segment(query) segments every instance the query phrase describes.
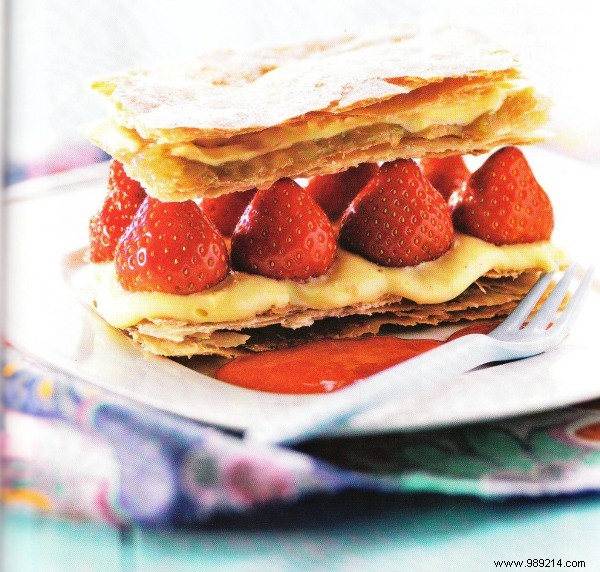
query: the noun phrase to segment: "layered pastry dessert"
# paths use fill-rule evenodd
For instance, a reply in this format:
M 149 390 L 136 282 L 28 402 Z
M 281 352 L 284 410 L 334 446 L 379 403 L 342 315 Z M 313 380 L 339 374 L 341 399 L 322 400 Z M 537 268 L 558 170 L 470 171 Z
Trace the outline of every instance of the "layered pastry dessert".
M 447 28 L 422 32 L 408 29 L 249 52 L 219 52 L 155 69 L 131 70 L 95 81 L 93 85 L 110 103 L 110 116 L 85 128 L 90 139 L 113 156 L 106 201 L 90 221 L 89 261 L 78 282 L 88 302 L 110 324 L 125 331 L 148 352 L 170 356 L 213 354 L 228 356 L 283 347 L 314 339 L 377 334 L 384 325 L 434 324 L 507 315 L 543 271 L 555 271 L 568 263 L 565 253 L 551 242 L 553 209 L 519 147 L 542 140 L 548 104 L 519 73 L 514 56 L 473 31 Z M 489 153 L 472 174 L 462 156 Z

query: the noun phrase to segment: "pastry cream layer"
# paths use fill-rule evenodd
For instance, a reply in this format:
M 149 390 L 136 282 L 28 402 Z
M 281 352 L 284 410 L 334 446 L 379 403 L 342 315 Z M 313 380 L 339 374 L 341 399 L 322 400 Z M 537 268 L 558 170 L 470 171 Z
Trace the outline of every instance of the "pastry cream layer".
M 368 107 L 356 115 L 316 117 L 295 125 L 272 127 L 259 132 L 238 136 L 218 146 L 205 146 L 197 142 L 189 142 L 174 144 L 157 141 L 170 155 L 213 166 L 235 161 L 248 161 L 258 156 L 303 142 L 330 138 L 363 127 L 369 127 L 379 124 L 398 125 L 410 133 L 421 133 L 433 127 L 453 125 L 462 126 L 469 125 L 484 113 L 493 113 L 501 107 L 509 93 L 515 91 L 515 87 L 495 86 L 471 95 L 468 99 L 461 99 L 451 103 L 441 99 L 432 101 L 422 107 L 405 111 L 389 109 L 386 114 L 376 113 L 369 115 Z M 96 123 L 88 128 L 87 135 L 112 155 L 119 149 L 133 155 L 149 143 L 138 135 L 136 131 L 117 125 L 108 120 Z
M 98 313 L 112 325 L 119 328 L 131 327 L 144 319 L 168 318 L 193 323 L 218 323 L 248 319 L 268 311 L 292 306 L 322 310 L 338 308 L 356 304 L 373 302 L 385 296 L 400 296 L 422 304 L 444 302 L 456 297 L 480 277 L 492 269 L 499 272 L 531 270 L 555 271 L 567 264 L 567 256 L 562 250 L 548 242 L 517 245 L 496 246 L 470 236 L 456 234 L 454 242 L 449 251 L 438 259 L 414 267 L 394 268 L 383 267 L 370 262 L 357 255 L 339 249 L 335 263 L 325 275 L 303 283 L 275 280 L 260 276 L 234 272 L 220 284 L 206 292 L 184 296 L 147 292 L 129 292 L 122 289 L 117 280 L 113 263 L 90 264 L 84 270 L 82 287 L 92 291 Z

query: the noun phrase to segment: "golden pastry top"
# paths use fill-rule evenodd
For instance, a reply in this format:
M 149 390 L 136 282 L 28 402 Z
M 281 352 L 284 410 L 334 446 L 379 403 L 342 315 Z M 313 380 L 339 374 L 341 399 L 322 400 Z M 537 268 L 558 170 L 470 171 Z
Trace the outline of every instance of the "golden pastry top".
M 198 139 L 219 138 L 256 131 L 291 122 L 314 112 L 347 113 L 441 81 L 445 78 L 469 78 L 492 82 L 518 76 L 515 57 L 473 30 L 448 27 L 426 30 L 405 26 L 394 30 L 386 29 L 360 36 L 350 35 L 324 42 L 316 42 L 290 47 L 266 48 L 248 52 L 224 51 L 206 54 L 182 63 L 165 65 L 155 69 L 131 70 L 95 81 L 92 87 L 110 99 L 117 123 L 136 131 L 145 139 L 173 143 Z
M 207 139 L 175 143 L 156 141 L 164 153 L 190 161 L 215 166 L 234 161 L 247 161 L 277 150 L 287 149 L 295 144 L 329 138 L 361 128 L 377 125 L 394 125 L 400 127 L 408 133 L 419 133 L 440 127 L 469 125 L 479 117 L 497 111 L 509 95 L 520 91 L 523 87 L 517 82 L 506 81 L 493 85 L 464 83 L 455 87 L 454 92 L 442 95 L 437 89 L 433 98 L 432 90 L 418 98 L 403 96 L 350 113 L 338 114 L 312 113 L 301 122 L 272 127 L 256 133 L 246 133 L 229 138 L 217 145 Z M 144 139 L 134 130 L 120 126 L 108 118 L 87 127 L 87 136 L 113 155 L 134 155 L 153 143 Z
M 514 57 L 475 31 L 448 27 L 419 30 L 406 26 L 399 29 L 281 48 L 265 48 L 249 52 L 218 52 L 148 70 L 131 70 L 95 81 L 93 87 L 107 97 L 111 107 L 110 117 L 87 127 L 86 134 L 91 141 L 124 164 L 127 175 L 140 182 L 151 196 L 167 201 L 177 201 L 254 188 L 266 188 L 282 177 L 298 178 L 339 172 L 363 162 L 382 162 L 401 158 L 483 153 L 502 145 L 526 145 L 543 139 L 542 125 L 546 122 L 548 102 L 520 77 Z

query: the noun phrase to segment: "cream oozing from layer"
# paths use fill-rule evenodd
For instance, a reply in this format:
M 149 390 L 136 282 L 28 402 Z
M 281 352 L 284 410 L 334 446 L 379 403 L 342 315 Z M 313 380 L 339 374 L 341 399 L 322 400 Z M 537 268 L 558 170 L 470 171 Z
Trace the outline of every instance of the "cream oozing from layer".
M 421 304 L 446 302 L 458 296 L 479 278 L 491 270 L 502 272 L 520 272 L 529 269 L 555 271 L 568 264 L 568 257 L 561 249 L 549 242 L 496 246 L 473 237 L 457 233 L 449 251 L 439 258 L 414 267 L 392 268 L 379 266 L 355 254 L 339 249 L 334 263 L 326 274 L 303 284 L 287 280 L 279 281 L 261 276 L 234 272 L 218 285 L 205 292 L 188 295 L 178 295 L 150 292 L 128 292 L 120 286 L 112 263 L 86 265 L 76 280 L 78 287 L 90 293 L 97 311 L 112 325 L 119 328 L 130 327 L 145 319 L 166 318 L 194 323 L 215 323 L 245 320 L 272 310 L 294 307 L 327 310 L 363 303 L 372 303 L 385 296 L 400 296 Z
M 363 127 L 385 124 L 400 126 L 409 133 L 418 133 L 435 126 L 457 125 L 462 126 L 469 125 L 483 114 L 495 112 L 502 106 L 508 95 L 518 89 L 518 83 L 500 85 L 472 95 L 466 100 L 461 100 L 452 104 L 444 101 L 433 101 L 417 110 L 413 109 L 409 112 L 395 112 L 391 109 L 385 114 L 376 114 L 372 116 L 365 110 L 355 115 L 350 114 L 338 117 L 328 116 L 326 120 L 313 119 L 294 125 L 275 126 L 255 133 L 251 133 L 238 137 L 236 142 L 226 142 L 218 146 L 206 146 L 193 142 L 173 144 L 162 141 L 157 141 L 165 151 L 174 156 L 216 167 L 228 162 L 239 161 L 247 161 L 264 154 L 274 151 L 288 148 L 295 144 L 313 140 L 326 139 Z M 135 153 L 148 143 L 133 130 L 119 126 L 109 121 L 102 121 L 90 126 L 87 132 L 88 136 L 108 150 L 120 150 L 131 154 Z

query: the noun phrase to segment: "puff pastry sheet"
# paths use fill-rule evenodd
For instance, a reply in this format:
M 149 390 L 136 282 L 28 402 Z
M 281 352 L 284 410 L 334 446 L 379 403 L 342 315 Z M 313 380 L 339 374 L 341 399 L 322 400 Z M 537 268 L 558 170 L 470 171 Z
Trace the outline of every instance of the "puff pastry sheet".
M 261 315 L 244 322 L 213 324 L 192 324 L 169 319 L 145 320 L 133 327 L 127 329 L 128 334 L 147 351 L 155 354 L 169 356 L 217 355 L 233 357 L 252 351 L 262 351 L 287 347 L 324 338 L 354 338 L 369 334 L 378 334 L 383 326 L 400 326 L 433 325 L 469 320 L 478 320 L 504 316 L 510 313 L 537 280 L 539 273 L 535 271 L 528 271 L 515 276 L 483 277 L 455 299 L 439 304 L 419 304 L 406 300 L 389 298 L 374 304 L 356 305 L 329 311 L 320 311 L 298 308 L 287 308 L 280 311 Z
M 182 200 L 257 187 L 266 187 L 282 176 L 299 177 L 338 172 L 364 161 L 383 161 L 397 158 L 486 152 L 499 145 L 531 143 L 541 138 L 539 127 L 546 121 L 547 101 L 521 81 L 514 57 L 474 31 L 451 28 L 421 31 L 408 27 L 359 37 L 353 36 L 289 47 L 267 48 L 251 52 L 219 52 L 150 70 L 132 70 L 97 80 L 92 86 L 107 97 L 111 105 L 111 118 L 87 128 L 88 138 L 124 163 L 129 175 L 141 181 L 150 194 L 164 200 Z M 238 146 L 246 150 L 260 147 L 255 141 L 270 141 L 253 156 L 229 154 L 220 162 L 202 160 L 202 153 Z M 433 110 L 435 118 L 420 127 L 414 119 Z M 481 113 L 471 117 L 473 102 L 486 102 Z M 200 157 L 181 152 L 182 148 L 200 150 Z M 347 121 L 348 129 L 339 127 Z

